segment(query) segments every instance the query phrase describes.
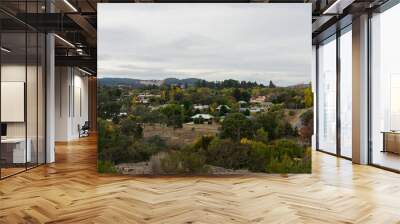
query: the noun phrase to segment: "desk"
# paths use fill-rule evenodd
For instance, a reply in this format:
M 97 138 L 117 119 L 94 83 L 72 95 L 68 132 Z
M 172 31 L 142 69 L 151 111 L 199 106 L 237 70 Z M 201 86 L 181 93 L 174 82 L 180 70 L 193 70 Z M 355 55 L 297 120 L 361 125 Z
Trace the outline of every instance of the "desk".
M 4 138 L 6 139 L 1 139 L 2 151 L 2 159 L 3 159 L 8 163 L 20 164 L 21 163 L 31 162 L 31 139 L 28 138 L 26 142 L 28 142 L 25 152 L 25 138 Z
M 387 132 L 382 132 L 383 136 L 383 151 L 381 152 L 390 152 L 398 154 L 400 154 L 400 132 L 398 131 L 385 131 Z

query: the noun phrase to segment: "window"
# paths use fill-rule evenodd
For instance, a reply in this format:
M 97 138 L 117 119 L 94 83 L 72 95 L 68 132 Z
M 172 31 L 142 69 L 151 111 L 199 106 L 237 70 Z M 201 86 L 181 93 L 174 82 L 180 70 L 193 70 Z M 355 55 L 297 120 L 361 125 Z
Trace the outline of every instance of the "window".
M 340 151 L 341 155 L 348 158 L 352 158 L 352 37 L 351 26 L 341 32 L 340 41 Z
M 371 131 L 371 137 L 372 143 L 371 158 L 373 164 L 397 170 L 400 170 L 400 105 L 399 101 L 400 91 L 400 65 L 398 57 L 398 52 L 400 52 L 400 34 L 398 31 L 398 25 L 400 22 L 400 5 L 397 5 L 380 14 L 374 15 L 371 20 L 372 44 L 372 51 L 371 96 Z
M 336 43 L 335 36 L 333 36 L 323 44 L 319 45 L 318 52 L 318 121 L 318 149 L 331 153 L 336 153 L 336 83 Z
M 45 63 L 45 35 L 33 29 L 30 29 L 22 23 L 15 21 L 12 27 L 8 26 L 0 27 L 0 43 L 1 51 L 0 64 L 1 98 L 0 96 L 1 126 L 0 163 L 0 178 L 4 178 L 11 175 L 18 173 L 45 163 L 45 71 L 44 67 Z M 35 13 L 41 10 L 42 1 L 36 1 L 27 3 L 19 2 L 19 13 Z M 14 21 L 14 19 L 4 14 L 0 13 L 1 18 L 10 21 Z

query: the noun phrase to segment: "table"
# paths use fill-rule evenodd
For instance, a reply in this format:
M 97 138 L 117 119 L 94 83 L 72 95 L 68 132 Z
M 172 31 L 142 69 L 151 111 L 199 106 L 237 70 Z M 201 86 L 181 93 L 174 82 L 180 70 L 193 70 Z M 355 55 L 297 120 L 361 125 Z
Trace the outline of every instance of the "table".
M 1 139 L 1 147 L 2 152 L 1 153 L 2 159 L 3 159 L 8 163 L 20 164 L 21 163 L 31 162 L 31 146 L 32 144 L 31 139 L 19 138 L 4 138 L 6 139 Z M 25 149 L 26 142 L 28 143 L 27 146 L 25 151 Z
M 384 131 L 380 133 L 384 134 L 383 135 L 383 148 L 382 152 L 389 152 L 393 153 L 400 154 L 400 131 Z

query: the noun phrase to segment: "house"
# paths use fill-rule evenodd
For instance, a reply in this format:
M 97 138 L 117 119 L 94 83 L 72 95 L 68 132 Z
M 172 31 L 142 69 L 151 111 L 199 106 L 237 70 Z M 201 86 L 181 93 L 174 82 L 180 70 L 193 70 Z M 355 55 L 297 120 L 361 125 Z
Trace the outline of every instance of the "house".
M 258 97 L 253 97 L 250 99 L 250 103 L 253 104 L 260 104 L 265 102 L 266 100 L 266 96 L 256 96 Z
M 273 103 L 271 102 L 264 102 L 260 104 L 260 107 L 265 111 L 269 111 L 270 109 L 273 105 Z
M 159 98 L 162 96 L 160 95 L 150 94 L 142 93 L 144 94 L 139 94 L 136 98 L 136 102 L 139 103 L 146 104 L 150 103 L 150 99 L 153 98 Z
M 259 113 L 264 111 L 264 109 L 258 106 L 254 106 L 256 107 L 251 107 L 250 109 L 250 113 Z
M 209 114 L 197 114 L 193 116 L 190 118 L 195 119 L 202 119 L 208 121 L 213 119 L 215 117 Z
M 226 110 L 231 110 L 231 108 L 227 105 L 220 105 L 216 108 L 219 112 L 222 108 L 223 107 L 225 107 Z
M 194 110 L 197 110 L 204 111 L 209 109 L 209 105 L 195 105 L 193 106 Z
M 239 107 L 239 112 L 245 112 L 251 109 L 247 108 L 248 107 L 241 107 L 240 109 Z
M 126 112 L 120 112 L 118 116 L 120 117 L 124 117 L 128 115 Z

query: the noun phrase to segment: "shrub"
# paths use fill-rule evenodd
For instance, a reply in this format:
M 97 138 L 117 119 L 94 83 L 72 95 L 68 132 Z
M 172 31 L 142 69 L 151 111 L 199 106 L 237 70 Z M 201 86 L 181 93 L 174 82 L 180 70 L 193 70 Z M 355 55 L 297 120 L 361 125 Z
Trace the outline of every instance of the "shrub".
M 242 113 L 246 116 L 250 116 L 250 111 L 251 110 L 247 109 Z
M 208 168 L 204 165 L 206 160 L 205 156 L 199 153 L 193 149 L 194 148 L 189 146 L 187 147 L 186 147 L 181 151 L 178 154 L 181 160 L 181 163 L 184 173 L 197 174 L 203 173 L 207 173 Z
M 249 157 L 248 167 L 250 171 L 259 172 L 265 172 L 265 166 L 270 162 L 272 153 L 272 147 L 261 142 L 254 141 L 250 143 L 251 148 L 250 152 Z
M 180 151 L 173 151 L 168 154 L 165 158 L 161 160 L 161 166 L 163 170 L 166 174 L 198 174 L 207 173 L 208 169 L 205 163 L 205 157 L 201 154 L 195 151 L 192 146 L 188 146 Z
M 279 123 L 277 127 L 276 132 L 280 138 L 282 137 L 297 136 L 297 130 L 293 128 L 291 124 L 290 123 L 286 121 L 283 121 Z
M 210 135 L 203 135 L 203 136 L 199 138 L 194 142 L 194 146 L 192 146 L 196 149 L 200 149 L 200 148 L 205 150 L 206 151 L 207 151 L 210 144 L 215 137 Z
M 182 128 L 183 119 L 184 119 L 183 115 L 183 111 L 181 106 L 177 104 L 170 104 L 165 107 L 161 108 L 161 112 L 166 118 L 165 123 L 166 121 L 167 126 L 171 126 L 175 128 Z
M 272 159 L 271 162 L 266 164 L 265 171 L 268 173 L 291 173 L 291 172 L 293 169 L 293 162 L 291 158 L 289 156 L 285 155 L 280 159 L 278 160 L 275 158 Z
M 219 166 L 226 168 L 235 169 L 245 168 L 247 167 L 250 148 L 248 144 L 241 144 L 233 141 L 229 139 L 224 139 L 214 138 L 209 145 L 206 152 L 207 158 L 207 163 L 212 165 Z
M 153 145 L 158 148 L 158 151 L 160 151 L 166 148 L 167 146 L 166 140 L 164 139 L 159 135 L 156 135 L 152 136 L 146 139 L 146 142 L 149 144 Z
M 254 135 L 253 124 L 251 120 L 241 113 L 233 113 L 226 116 L 226 117 L 222 123 L 221 132 L 220 131 L 221 138 L 229 138 L 236 141 L 240 141 L 241 138 L 247 138 L 251 139 Z
M 296 158 L 302 158 L 305 154 L 305 147 L 303 147 L 294 141 L 292 140 L 284 139 L 280 139 L 275 142 L 275 155 L 273 155 L 279 159 L 283 159 L 283 156 L 286 155 L 292 158 L 298 157 Z
M 138 123 L 137 118 L 134 117 L 134 116 L 130 116 L 126 119 L 124 119 L 120 121 L 121 125 L 120 130 L 121 128 L 121 134 L 128 136 L 129 136 L 134 139 L 139 139 L 143 138 L 143 130 L 142 126 Z
M 203 124 L 204 123 L 204 119 L 201 117 L 193 119 L 194 124 Z
M 257 127 L 257 129 L 263 128 L 267 133 L 268 131 L 269 139 L 276 139 L 281 137 L 282 133 L 281 128 L 283 120 L 283 113 L 281 109 L 279 110 L 271 109 L 269 112 L 260 114 L 255 117 L 255 123 Z
M 307 126 L 309 123 L 313 123 L 313 110 L 308 110 L 306 111 L 300 115 L 300 118 L 303 126 Z
M 267 144 L 269 140 L 269 136 L 268 132 L 263 129 L 265 128 L 261 128 L 257 129 L 255 136 L 255 140 L 258 141 L 262 142 Z
M 265 164 L 265 172 L 270 173 L 311 173 L 311 150 L 300 145 L 293 140 L 283 139 L 275 141 L 274 145 L 272 145 L 270 161 Z
M 173 151 L 169 153 L 165 158 L 161 159 L 161 167 L 163 172 L 167 174 L 175 174 L 180 173 L 182 172 L 180 166 L 180 159 L 178 153 L 174 151 Z
M 302 158 L 290 158 L 290 157 L 286 155 L 285 154 L 281 160 L 279 160 L 273 159 L 271 162 L 266 165 L 265 171 L 268 173 L 311 173 L 311 161 L 305 158 L 301 159 Z
M 117 173 L 117 169 L 115 168 L 113 163 L 109 161 L 98 160 L 97 167 L 97 171 L 100 173 Z

